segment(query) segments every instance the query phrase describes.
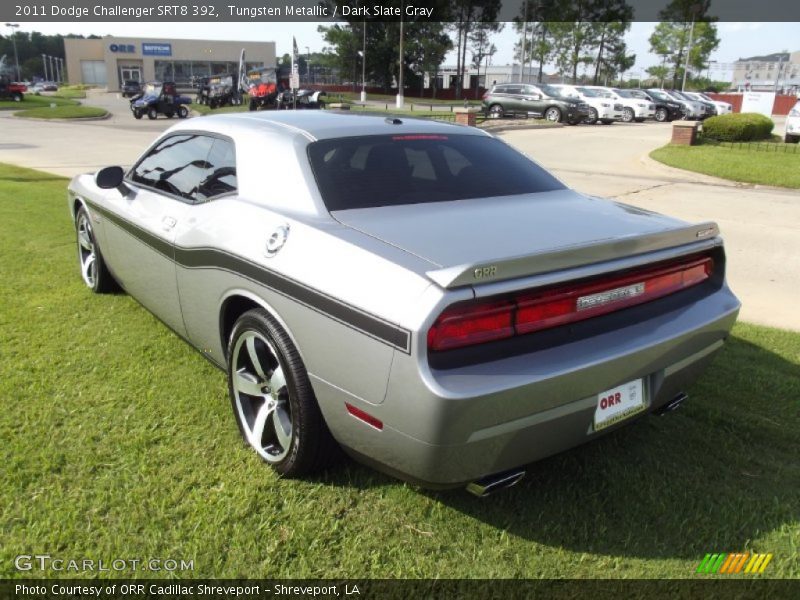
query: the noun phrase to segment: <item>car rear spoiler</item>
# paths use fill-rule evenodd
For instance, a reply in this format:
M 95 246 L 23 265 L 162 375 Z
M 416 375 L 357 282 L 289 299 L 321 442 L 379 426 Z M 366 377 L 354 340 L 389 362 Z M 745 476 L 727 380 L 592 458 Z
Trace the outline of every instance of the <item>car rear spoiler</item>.
M 577 267 L 706 241 L 705 247 L 710 247 L 718 244 L 719 228 L 715 222 L 705 222 L 689 226 L 656 233 L 612 238 L 560 248 L 533 254 L 452 266 L 426 272 L 427 276 L 441 287 L 448 289 L 486 283 L 490 283 Z

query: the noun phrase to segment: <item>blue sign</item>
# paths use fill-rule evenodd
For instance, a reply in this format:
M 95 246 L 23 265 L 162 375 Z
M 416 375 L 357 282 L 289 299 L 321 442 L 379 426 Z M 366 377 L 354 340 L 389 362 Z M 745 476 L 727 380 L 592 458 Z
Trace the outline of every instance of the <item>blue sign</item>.
M 136 53 L 135 45 L 131 44 L 110 44 L 109 48 L 112 53 Z
M 171 43 L 142 43 L 142 54 L 152 56 L 171 56 L 172 52 Z

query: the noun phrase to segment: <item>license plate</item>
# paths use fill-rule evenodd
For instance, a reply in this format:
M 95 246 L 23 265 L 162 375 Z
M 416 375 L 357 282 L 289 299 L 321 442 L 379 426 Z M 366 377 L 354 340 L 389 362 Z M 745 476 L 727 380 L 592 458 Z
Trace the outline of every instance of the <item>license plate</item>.
M 597 395 L 597 402 L 594 420 L 594 429 L 598 430 L 608 427 L 644 410 L 645 404 L 643 380 L 637 379 L 601 393 Z

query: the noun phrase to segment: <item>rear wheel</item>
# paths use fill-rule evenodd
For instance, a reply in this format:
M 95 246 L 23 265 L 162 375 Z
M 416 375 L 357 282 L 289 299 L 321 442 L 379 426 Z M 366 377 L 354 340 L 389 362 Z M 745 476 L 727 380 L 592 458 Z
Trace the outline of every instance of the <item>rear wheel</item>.
M 178 109 L 178 117 L 182 119 L 184 119 L 188 117 L 189 112 L 186 106 L 180 106 Z
M 655 113 L 655 117 L 654 117 L 657 122 L 667 122 L 669 118 L 667 109 L 663 108 L 658 108 Z
M 97 246 L 92 227 L 90 215 L 85 208 L 81 206 L 76 215 L 75 222 L 79 263 L 81 276 L 86 286 L 94 293 L 104 293 L 114 290 L 117 286 L 108 270 Z
M 492 118 L 497 118 L 497 119 L 505 117 L 505 112 L 503 106 L 498 104 L 494 104 L 489 107 L 489 117 Z
M 598 119 L 598 112 L 595 108 L 591 108 L 589 114 L 584 120 L 583 122 L 587 124 L 593 124 L 597 123 Z
M 633 109 L 627 107 L 623 109 L 622 121 L 626 123 L 630 123 L 634 120 L 635 116 Z
M 263 460 L 284 476 L 302 476 L 324 467 L 336 453 L 336 446 L 321 414 L 303 363 L 291 340 L 270 315 L 261 309 L 254 309 L 241 316 L 235 325 L 229 341 L 227 365 L 229 392 L 236 420 L 243 438 Z
M 151 108 L 147 110 L 147 115 L 150 120 L 153 120 L 157 119 L 158 113 L 157 109 L 155 108 Z
M 560 109 L 556 107 L 549 107 L 545 112 L 545 119 L 552 122 L 561 122 L 562 118 L 562 114 Z

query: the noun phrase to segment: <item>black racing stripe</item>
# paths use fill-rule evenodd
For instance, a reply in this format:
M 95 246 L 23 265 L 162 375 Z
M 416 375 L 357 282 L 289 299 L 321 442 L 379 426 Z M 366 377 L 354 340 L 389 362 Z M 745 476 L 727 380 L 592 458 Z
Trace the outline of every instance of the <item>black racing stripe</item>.
M 367 334 L 407 353 L 410 353 L 410 332 L 395 325 L 341 302 L 332 297 L 261 266 L 241 258 L 213 248 L 187 248 L 173 245 L 92 202 L 87 202 L 91 209 L 101 214 L 109 220 L 156 251 L 185 268 L 207 268 L 225 270 L 245 277 L 309 307 L 321 313 Z

